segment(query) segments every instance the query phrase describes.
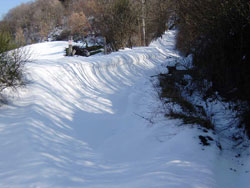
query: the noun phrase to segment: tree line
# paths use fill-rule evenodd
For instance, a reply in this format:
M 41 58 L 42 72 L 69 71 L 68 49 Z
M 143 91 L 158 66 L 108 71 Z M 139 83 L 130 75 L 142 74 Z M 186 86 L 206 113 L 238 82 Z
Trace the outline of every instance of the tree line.
M 172 12 L 168 11 L 170 7 L 170 0 L 34 0 L 36 1 L 21 4 L 8 12 L 0 23 L 0 31 L 8 31 L 20 44 L 39 42 L 47 39 L 49 35 L 55 33 L 56 33 L 58 29 L 60 34 L 56 36 L 55 40 L 66 40 L 69 35 L 73 35 L 75 39 L 80 39 L 89 34 L 100 35 L 106 37 L 107 41 L 111 46 L 113 50 L 118 50 L 119 48 L 144 45 L 149 44 L 151 40 L 161 36 L 167 28 L 166 29 L 166 24 Z

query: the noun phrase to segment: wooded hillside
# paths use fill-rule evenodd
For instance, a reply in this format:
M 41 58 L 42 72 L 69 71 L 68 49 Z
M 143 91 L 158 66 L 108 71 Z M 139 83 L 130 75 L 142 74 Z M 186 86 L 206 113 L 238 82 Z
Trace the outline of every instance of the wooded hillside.
M 105 36 L 113 48 L 113 51 L 123 47 L 127 47 L 145 45 L 149 44 L 151 40 L 156 38 L 162 35 L 166 29 L 166 24 L 173 11 L 169 11 L 171 5 L 170 0 L 134 0 L 136 1 L 128 0 L 58 0 L 36 0 L 36 1 L 23 4 L 9 11 L 0 23 L 0 31 L 8 31 L 21 44 L 32 43 L 47 40 L 49 37 L 55 40 L 67 40 L 69 35 L 73 35 L 75 39 L 81 39 L 89 34 L 100 35 Z

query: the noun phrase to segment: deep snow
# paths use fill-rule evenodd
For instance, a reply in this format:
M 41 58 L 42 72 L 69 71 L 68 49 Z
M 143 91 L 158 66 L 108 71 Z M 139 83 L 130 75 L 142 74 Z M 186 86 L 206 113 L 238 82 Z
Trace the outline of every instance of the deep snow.
M 11 91 L 6 91 L 6 95 L 13 96 L 12 103 L 0 107 L 0 188 L 68 188 L 72 187 L 87 188 L 155 188 L 177 187 L 182 188 L 231 188 L 238 187 L 245 188 L 249 187 L 250 173 L 247 172 L 250 168 L 247 152 L 243 153 L 245 158 L 235 158 L 232 151 L 220 151 L 214 142 L 210 147 L 200 146 L 198 136 L 205 134 L 202 130 L 186 126 L 180 128 L 178 120 L 165 120 L 161 102 L 158 98 L 155 86 L 156 80 L 150 77 L 166 70 L 166 65 L 180 56 L 173 50 L 175 31 L 169 31 L 160 39 L 152 43 L 149 47 L 129 49 L 107 55 L 98 55 L 91 57 L 64 57 L 63 52 L 67 42 L 51 42 L 35 44 L 28 47 L 33 54 L 31 63 L 27 64 L 26 69 L 27 79 L 31 82 L 24 88 L 20 89 L 18 93 Z M 216 139 L 216 134 L 206 133 Z

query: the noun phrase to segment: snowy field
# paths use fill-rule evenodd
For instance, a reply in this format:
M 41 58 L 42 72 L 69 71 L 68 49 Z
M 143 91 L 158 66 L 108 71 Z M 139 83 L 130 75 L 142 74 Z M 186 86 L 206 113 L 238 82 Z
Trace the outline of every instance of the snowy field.
M 212 132 L 204 133 L 202 129 L 191 128 L 191 126 L 179 126 L 179 120 L 165 120 L 154 84 L 157 80 L 153 77 L 166 69 L 166 65 L 180 56 L 173 50 L 175 31 L 169 31 L 162 38 L 145 48 L 126 49 L 109 55 L 98 55 L 91 57 L 65 57 L 63 52 L 68 42 L 51 42 L 36 44 L 29 46 L 33 54 L 31 63 L 27 64 L 26 69 L 27 78 L 30 82 L 27 86 L 14 93 L 5 93 L 13 100 L 7 105 L 0 106 L 0 188 L 161 188 L 250 188 L 250 172 L 249 156 L 246 150 L 241 157 L 235 157 L 236 153 L 229 150 L 221 152 L 214 142 L 208 148 L 199 144 L 199 135 L 209 135 L 216 139 Z

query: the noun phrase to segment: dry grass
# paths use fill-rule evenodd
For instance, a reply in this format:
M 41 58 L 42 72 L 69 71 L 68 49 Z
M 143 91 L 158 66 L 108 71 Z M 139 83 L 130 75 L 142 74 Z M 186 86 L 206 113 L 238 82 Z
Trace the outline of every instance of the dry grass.
M 214 129 L 214 127 L 210 120 L 209 119 L 205 119 L 201 117 L 195 116 L 190 115 L 179 112 L 180 113 L 173 112 L 171 112 L 165 115 L 165 116 L 171 119 L 181 119 L 183 122 L 183 124 L 196 124 L 208 129 Z
M 183 88 L 187 85 L 185 84 L 181 84 L 186 82 L 183 77 L 184 77 L 184 74 L 191 74 L 191 71 L 182 71 L 174 70 L 176 71 L 171 71 L 171 74 L 163 74 L 159 75 L 160 86 L 161 88 L 160 98 L 164 100 L 166 104 L 170 104 L 172 105 L 168 105 L 168 112 L 164 115 L 167 117 L 173 119 L 181 119 L 183 122 L 183 124 L 195 124 L 199 125 L 208 129 L 213 129 L 214 127 L 209 117 L 207 117 L 206 113 L 203 107 L 198 105 L 194 104 L 181 94 L 185 89 Z M 180 107 L 182 109 L 177 112 L 173 109 L 176 105 Z

